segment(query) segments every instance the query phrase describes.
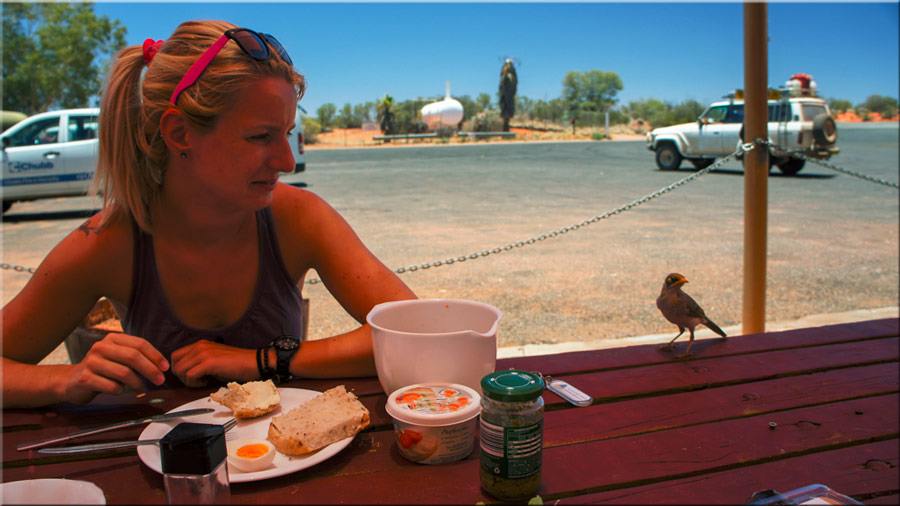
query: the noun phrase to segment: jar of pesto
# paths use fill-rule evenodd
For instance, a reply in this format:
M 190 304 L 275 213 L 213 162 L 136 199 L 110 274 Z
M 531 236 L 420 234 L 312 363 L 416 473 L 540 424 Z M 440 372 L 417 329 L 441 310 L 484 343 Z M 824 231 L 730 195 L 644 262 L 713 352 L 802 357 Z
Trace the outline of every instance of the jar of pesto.
M 482 488 L 493 497 L 503 500 L 527 499 L 537 494 L 540 484 L 543 438 L 543 400 L 541 396 L 545 384 L 539 374 L 514 370 L 506 370 L 488 374 L 482 380 L 482 409 L 480 423 L 480 478 Z

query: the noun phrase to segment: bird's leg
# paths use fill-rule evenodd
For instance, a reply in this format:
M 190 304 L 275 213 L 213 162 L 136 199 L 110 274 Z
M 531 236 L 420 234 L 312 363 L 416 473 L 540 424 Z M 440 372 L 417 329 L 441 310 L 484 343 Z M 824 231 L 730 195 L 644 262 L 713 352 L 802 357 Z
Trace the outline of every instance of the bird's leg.
M 678 335 L 677 335 L 670 341 L 666 347 L 667 349 L 671 349 L 673 346 L 674 341 L 678 339 L 684 332 L 686 330 L 682 327 L 679 327 L 680 331 Z
M 691 355 L 690 350 L 694 340 L 694 330 L 689 328 L 690 332 L 690 338 L 688 346 L 686 350 L 680 357 L 686 357 Z

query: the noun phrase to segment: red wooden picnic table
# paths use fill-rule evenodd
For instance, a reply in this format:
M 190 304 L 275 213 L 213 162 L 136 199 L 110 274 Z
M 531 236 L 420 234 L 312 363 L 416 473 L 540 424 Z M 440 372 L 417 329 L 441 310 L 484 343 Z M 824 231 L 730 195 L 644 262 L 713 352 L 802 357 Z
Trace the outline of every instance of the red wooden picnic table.
M 745 503 L 753 492 L 768 489 L 785 491 L 819 482 L 868 504 L 900 503 L 900 476 L 898 342 L 900 319 L 888 319 L 698 341 L 689 359 L 678 359 L 675 353 L 654 345 L 499 360 L 497 367 L 527 370 L 563 378 L 595 397 L 593 406 L 573 407 L 549 391 L 543 395 L 546 403 L 541 497 L 544 503 Z M 479 488 L 478 451 L 457 463 L 429 466 L 407 462 L 397 452 L 390 419 L 384 409 L 386 398 L 375 378 L 344 380 L 298 380 L 286 386 L 322 390 L 341 383 L 354 391 L 371 412 L 372 424 L 343 451 L 316 466 L 283 476 L 255 482 L 232 484 L 232 503 L 493 503 Z M 102 396 L 86 406 L 61 405 L 43 409 L 3 410 L 3 482 L 47 477 L 92 481 L 104 491 L 108 503 L 165 503 L 163 477 L 141 463 L 134 449 L 55 457 L 15 450 L 16 444 L 105 423 L 164 412 L 207 395 L 212 389 L 157 390 L 140 399 L 131 396 Z M 138 437 L 141 427 L 84 438 L 86 443 Z

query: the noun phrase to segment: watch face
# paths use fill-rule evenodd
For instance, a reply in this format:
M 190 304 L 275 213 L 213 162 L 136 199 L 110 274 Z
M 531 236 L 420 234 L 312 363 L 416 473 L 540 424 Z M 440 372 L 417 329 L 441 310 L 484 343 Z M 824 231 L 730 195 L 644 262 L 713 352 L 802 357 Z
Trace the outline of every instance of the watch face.
M 273 345 L 276 349 L 283 350 L 294 350 L 299 348 L 299 340 L 290 336 L 282 336 L 274 340 Z

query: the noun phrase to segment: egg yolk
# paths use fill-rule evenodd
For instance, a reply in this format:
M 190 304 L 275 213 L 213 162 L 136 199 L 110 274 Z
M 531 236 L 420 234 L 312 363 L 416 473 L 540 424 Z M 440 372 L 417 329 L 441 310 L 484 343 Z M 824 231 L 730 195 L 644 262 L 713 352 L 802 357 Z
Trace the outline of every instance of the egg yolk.
M 263 444 L 249 444 L 241 447 L 237 450 L 236 455 L 243 458 L 258 458 L 264 455 L 268 452 L 268 447 Z

